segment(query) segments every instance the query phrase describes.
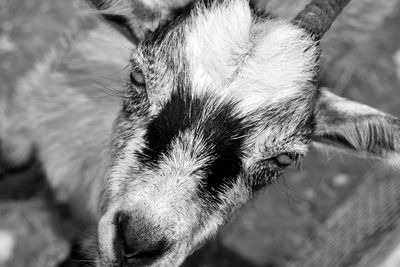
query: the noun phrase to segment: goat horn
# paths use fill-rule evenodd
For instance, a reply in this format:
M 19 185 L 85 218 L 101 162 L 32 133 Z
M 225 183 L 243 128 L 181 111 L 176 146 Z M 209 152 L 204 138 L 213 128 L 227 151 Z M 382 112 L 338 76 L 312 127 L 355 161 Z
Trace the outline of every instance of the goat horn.
M 351 0 L 312 0 L 310 4 L 309 4 L 294 18 L 293 23 L 304 29 L 309 33 L 317 40 L 321 39 L 324 34 L 331 26 L 336 17 L 340 14 L 342 10 Z

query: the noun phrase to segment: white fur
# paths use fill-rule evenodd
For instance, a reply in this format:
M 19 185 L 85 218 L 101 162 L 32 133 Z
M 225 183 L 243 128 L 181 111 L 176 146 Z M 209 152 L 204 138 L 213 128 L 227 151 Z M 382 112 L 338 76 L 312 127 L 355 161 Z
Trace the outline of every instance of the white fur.
M 10 260 L 13 255 L 13 253 L 15 245 L 15 238 L 10 232 L 2 230 L 0 230 L 0 266 L 4 266 L 2 264 L 6 263 L 6 261 Z
M 157 9 L 165 13 L 173 8 L 177 8 L 182 7 L 189 3 L 193 1 L 194 0 L 142 0 L 141 2 L 152 9 Z
M 115 256 L 113 252 L 114 251 L 113 244 L 115 238 L 116 232 L 116 226 L 114 222 L 116 210 L 116 207 L 109 206 L 107 213 L 103 215 L 99 221 L 98 226 L 98 242 L 102 258 L 107 260 L 111 262 L 116 260 Z
M 317 62 L 317 49 L 314 42 L 300 29 L 285 20 L 268 20 L 261 22 L 255 21 L 252 17 L 248 2 L 243 0 L 236 0 L 219 6 L 217 5 L 206 11 L 199 11 L 187 27 L 187 36 L 186 51 L 190 65 L 190 72 L 195 93 L 200 93 L 208 91 L 240 101 L 240 106 L 244 112 L 254 111 L 263 106 L 276 103 L 289 97 L 305 93 L 305 89 L 310 88 L 309 82 L 312 80 Z
M 200 244 L 209 237 L 215 235 L 218 231 L 230 218 L 225 215 L 228 214 L 232 214 L 232 212 L 240 208 L 249 201 L 250 197 L 250 193 L 247 187 L 244 182 L 246 180 L 242 177 L 239 177 L 239 182 L 233 185 L 232 188 L 228 189 L 225 194 L 221 195 L 221 203 L 217 211 L 211 214 L 208 219 L 204 221 L 204 225 L 200 232 L 196 233 L 198 234 L 193 237 L 194 238 L 192 242 L 196 245 Z
M 106 182 L 106 187 L 111 198 L 106 200 L 111 202 L 115 199 L 117 199 L 120 197 L 120 193 L 124 190 L 125 183 L 123 182 L 130 178 L 129 174 L 131 169 L 137 167 L 131 164 L 136 163 L 135 152 L 140 151 L 144 146 L 144 141 L 145 129 L 137 129 L 135 137 L 128 141 L 127 144 L 121 153 L 122 157 L 118 159 L 118 163 L 113 166 L 112 167 L 107 176 L 109 177 Z
M 180 216 L 178 214 L 184 212 L 187 216 L 177 224 L 181 229 L 174 229 L 178 234 L 183 229 L 187 229 L 194 224 L 193 220 L 195 217 L 196 209 L 191 206 L 190 211 L 185 203 L 191 203 L 192 194 L 196 189 L 202 177 L 202 173 L 192 173 L 196 170 L 203 166 L 205 161 L 209 161 L 208 156 L 200 158 L 196 156 L 202 153 L 199 151 L 204 151 L 205 147 L 200 138 L 195 138 L 191 132 L 185 132 L 171 145 L 171 150 L 160 159 L 159 170 L 154 171 L 152 170 L 137 177 L 127 185 L 126 191 L 127 193 L 123 198 L 122 208 L 129 211 L 133 207 L 144 208 L 149 215 L 156 214 L 157 218 L 163 218 L 167 221 L 173 221 Z M 140 187 L 140 193 L 136 190 Z M 171 209 L 174 205 L 175 209 Z M 171 224 L 167 222 L 166 225 Z

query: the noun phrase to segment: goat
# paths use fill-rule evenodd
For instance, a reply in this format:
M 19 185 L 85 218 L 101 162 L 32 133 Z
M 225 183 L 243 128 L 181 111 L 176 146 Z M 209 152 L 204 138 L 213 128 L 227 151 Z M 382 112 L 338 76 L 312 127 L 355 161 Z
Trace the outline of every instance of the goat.
M 90 0 L 102 16 L 119 31 L 114 31 L 102 22 L 81 33 L 81 23 L 76 24 L 76 32 L 55 47 L 41 63 L 19 84 L 14 92 L 0 99 L 0 128 L 1 152 L 9 165 L 23 164 L 33 152 L 41 160 L 50 184 L 59 201 L 68 203 L 79 221 L 85 225 L 97 225 L 96 248 L 93 261 L 96 266 L 180 266 L 187 256 L 217 232 L 239 208 L 248 203 L 257 192 L 277 179 L 287 167 L 300 161 L 306 154 L 311 142 L 324 144 L 364 156 L 394 161 L 397 156 L 400 120 L 367 106 L 342 98 L 318 86 L 320 39 L 349 0 L 314 0 L 291 21 L 260 13 L 254 5 L 245 0 L 205 1 L 112 1 Z M 93 77 L 98 77 L 108 87 L 121 87 L 114 92 L 120 98 L 106 97 L 94 89 Z M 147 10 L 149 15 L 139 17 L 135 10 Z M 277 5 L 279 1 L 270 0 L 268 4 Z

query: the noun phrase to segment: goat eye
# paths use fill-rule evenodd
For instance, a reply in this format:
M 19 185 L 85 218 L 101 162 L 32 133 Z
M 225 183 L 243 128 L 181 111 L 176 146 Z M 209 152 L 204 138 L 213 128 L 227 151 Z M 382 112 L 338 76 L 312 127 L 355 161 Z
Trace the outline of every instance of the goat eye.
M 285 167 L 286 167 L 290 166 L 293 162 L 293 157 L 290 155 L 286 153 L 278 155 L 276 158 L 275 157 L 277 163 L 282 166 Z
M 142 72 L 137 70 L 132 70 L 130 74 L 130 79 L 131 83 L 137 86 L 141 86 L 141 87 L 145 86 L 145 78 Z

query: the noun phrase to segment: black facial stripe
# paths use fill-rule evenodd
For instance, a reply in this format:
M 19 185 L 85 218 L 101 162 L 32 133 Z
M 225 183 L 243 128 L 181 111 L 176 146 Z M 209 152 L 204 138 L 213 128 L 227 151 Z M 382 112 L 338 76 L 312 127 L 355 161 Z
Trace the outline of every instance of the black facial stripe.
M 205 169 L 208 174 L 206 182 L 203 185 L 202 192 L 207 193 L 216 202 L 220 202 L 220 194 L 224 191 L 223 188 L 228 188 L 235 183 L 242 168 L 242 161 L 245 154 L 244 147 L 245 140 L 253 130 L 254 124 L 246 120 L 235 111 L 235 103 L 229 102 L 218 106 L 212 114 L 201 125 L 200 130 L 205 139 L 206 146 L 212 148 L 212 154 L 214 158 Z
M 201 194 L 206 194 L 214 200 L 219 201 L 219 195 L 223 188 L 228 187 L 235 182 L 242 167 L 242 159 L 244 155 L 244 143 L 245 139 L 251 132 L 254 127 L 253 123 L 247 121 L 239 114 L 235 111 L 236 103 L 227 101 L 217 103 L 215 99 L 208 95 L 193 97 L 187 88 L 185 91 L 181 90 L 177 90 L 172 93 L 169 100 L 165 103 L 160 112 L 150 123 L 145 138 L 146 144 L 146 148 L 138 154 L 138 160 L 143 164 L 152 167 L 157 167 L 158 162 L 162 154 L 167 152 L 171 144 L 180 132 L 187 130 L 193 131 L 194 135 L 202 137 L 207 149 L 207 154 L 212 156 L 212 160 L 201 169 L 207 173 L 207 179 L 201 183 Z
M 157 162 L 162 154 L 166 152 L 172 141 L 177 137 L 179 133 L 184 131 L 199 121 L 208 98 L 192 98 L 190 94 L 178 89 L 172 93 L 169 100 L 164 105 L 160 112 L 150 123 L 147 129 L 147 132 L 145 136 L 146 148 L 141 152 L 138 155 L 139 162 L 146 165 L 150 165 L 154 166 Z

